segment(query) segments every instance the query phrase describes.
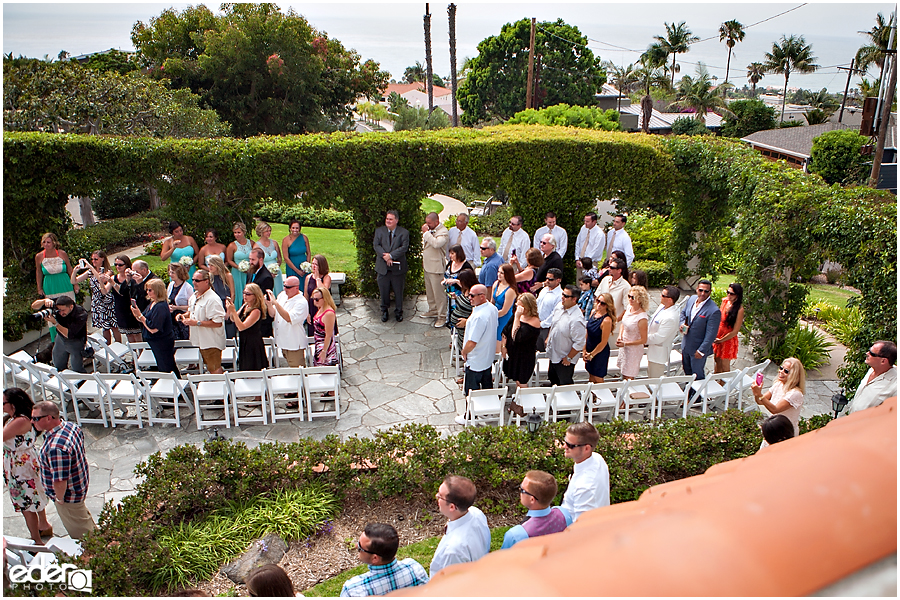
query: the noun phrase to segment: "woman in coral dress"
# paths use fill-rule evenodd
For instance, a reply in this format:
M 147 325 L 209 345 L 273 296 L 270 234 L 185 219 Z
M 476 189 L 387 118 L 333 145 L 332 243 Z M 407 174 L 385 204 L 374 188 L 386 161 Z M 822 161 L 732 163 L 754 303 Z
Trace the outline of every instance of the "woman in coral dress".
M 742 305 L 743 292 L 742 285 L 733 282 L 728 288 L 726 296 L 723 300 L 720 308 L 721 314 L 721 320 L 713 348 L 715 364 L 714 373 L 729 372 L 731 360 L 737 359 L 739 345 L 738 336 L 744 320 L 744 309 Z

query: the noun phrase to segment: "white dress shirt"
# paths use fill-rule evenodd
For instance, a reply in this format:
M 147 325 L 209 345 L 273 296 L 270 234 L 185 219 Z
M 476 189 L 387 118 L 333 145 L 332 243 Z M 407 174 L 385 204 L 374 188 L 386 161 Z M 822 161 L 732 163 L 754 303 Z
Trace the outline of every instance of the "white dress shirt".
M 480 242 L 477 235 L 468 225 L 464 230 L 460 231 L 457 227 L 453 227 L 448 230 L 448 235 L 449 241 L 445 253 L 448 261 L 449 259 L 449 249 L 455 245 L 460 245 L 463 249 L 467 260 L 475 267 L 481 266 Z
M 558 284 L 554 290 L 547 286 L 543 287 L 540 292 L 537 299 L 538 316 L 541 321 L 541 328 L 546 329 L 550 327 L 554 309 L 560 304 L 562 295 L 562 286 Z
M 875 372 L 871 367 L 861 381 L 852 400 L 849 405 L 848 414 L 877 406 L 883 403 L 886 399 L 897 395 L 897 368 L 892 366 L 889 370 L 869 382 L 869 377 Z
M 608 232 L 606 238 L 607 252 L 607 256 L 611 256 L 612 252 L 616 250 L 622 251 L 626 256 L 627 265 L 630 267 L 635 257 L 631 240 L 629 235 L 624 228 L 619 230 L 612 230 Z
M 648 361 L 658 364 L 668 364 L 671 345 L 678 332 L 680 316 L 680 310 L 678 306 L 673 304 L 670 308 L 666 308 L 660 305 L 648 324 L 647 353 Z
M 273 332 L 276 345 L 282 350 L 295 351 L 309 347 L 306 332 L 306 321 L 309 312 L 307 300 L 301 292 L 289 299 L 284 290 L 277 296 L 276 300 L 289 315 L 291 321 L 287 322 L 281 315 L 276 308 L 273 320 Z
M 586 338 L 586 321 L 584 316 L 577 304 L 566 310 L 561 302 L 554 310 L 551 320 L 551 325 L 546 344 L 548 357 L 551 363 L 560 363 L 573 349 L 579 351 L 584 349 Z
M 198 298 L 196 293 L 189 298 L 188 305 L 188 311 L 191 319 L 195 319 L 199 322 L 206 321 L 213 321 L 217 323 L 224 323 L 226 313 L 220 297 L 210 288 Z M 208 349 L 217 348 L 224 351 L 226 336 L 224 325 L 219 327 L 213 327 L 196 325 L 189 328 L 189 335 L 192 345 L 201 349 Z
M 556 250 L 560 257 L 564 257 L 567 247 L 568 242 L 567 233 L 562 227 L 556 226 L 551 230 L 548 226 L 543 226 L 536 231 L 533 238 L 533 247 L 541 250 L 539 242 L 544 235 L 549 233 L 556 239 Z
M 471 506 L 465 515 L 453 521 L 448 521 L 446 532 L 439 543 L 430 566 L 430 576 L 434 577 L 437 572 L 450 565 L 476 561 L 488 553 L 491 541 L 491 534 L 484 514 L 477 507 Z
M 580 463 L 574 464 L 574 471 L 564 495 L 563 502 L 560 507 L 573 522 L 584 512 L 610 504 L 610 482 L 608 465 L 600 454 L 593 452 L 590 457 Z
M 493 360 L 496 354 L 496 348 L 498 321 L 498 310 L 489 298 L 486 302 L 474 307 L 471 315 L 466 321 L 464 332 L 464 345 L 471 340 L 477 344 L 474 349 L 467 354 L 465 366 L 472 371 L 479 372 L 489 369 L 493 366 Z
M 584 257 L 591 257 L 594 268 L 599 268 L 602 262 L 603 254 L 606 242 L 606 236 L 601 227 L 596 224 L 590 229 L 583 225 L 577 237 L 575 247 L 575 256 L 577 260 Z
M 529 235 L 523 228 L 514 233 L 509 227 L 502 234 L 500 246 L 497 251 L 506 263 L 512 255 L 511 250 L 515 248 L 520 264 L 524 265 L 526 252 L 531 246 L 531 241 Z M 506 248 L 511 243 L 509 255 L 505 253 Z

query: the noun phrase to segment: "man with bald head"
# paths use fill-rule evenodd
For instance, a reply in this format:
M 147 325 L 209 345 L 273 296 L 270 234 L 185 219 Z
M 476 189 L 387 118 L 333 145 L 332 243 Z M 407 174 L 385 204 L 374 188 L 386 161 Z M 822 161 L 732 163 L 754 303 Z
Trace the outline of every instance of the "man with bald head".
M 295 276 L 291 276 L 284 280 L 283 290 L 276 298 L 272 290 L 267 290 L 265 299 L 268 314 L 273 320 L 273 329 L 276 346 L 280 348 L 285 359 L 290 367 L 297 368 L 304 365 L 303 354 L 308 345 L 307 338 L 304 326 L 308 315 L 308 303 L 300 291 L 300 279 Z
M 469 292 L 469 298 L 473 308 L 471 316 L 466 320 L 462 356 L 465 362 L 464 393 L 467 396 L 470 389 L 490 389 L 492 385 L 492 368 L 496 350 L 496 343 L 498 323 L 498 309 L 488 299 L 489 289 L 483 285 L 479 284 L 472 287 Z

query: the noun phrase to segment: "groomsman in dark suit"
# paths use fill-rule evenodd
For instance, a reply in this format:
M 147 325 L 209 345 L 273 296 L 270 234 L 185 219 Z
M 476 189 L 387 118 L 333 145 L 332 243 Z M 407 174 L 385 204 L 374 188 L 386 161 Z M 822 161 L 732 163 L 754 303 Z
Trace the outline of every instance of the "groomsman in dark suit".
M 375 265 L 381 300 L 382 322 L 387 322 L 390 302 L 390 292 L 393 288 L 395 300 L 395 317 L 398 322 L 403 320 L 403 298 L 407 265 L 406 255 L 409 247 L 409 232 L 404 228 L 399 226 L 399 213 L 395 210 L 388 210 L 385 219 L 385 225 L 376 229 L 373 241 L 373 245 L 376 255 Z
M 264 264 L 265 254 L 263 250 L 259 248 L 255 248 L 251 251 L 249 260 L 250 266 L 250 271 L 247 276 L 247 283 L 256 283 L 261 289 L 265 299 L 267 290 L 274 290 L 274 279 L 271 273 Z M 267 311 L 263 311 L 260 328 L 263 337 L 269 337 L 273 336 L 273 318 L 268 315 Z
M 701 380 L 705 378 L 705 366 L 707 358 L 712 352 L 712 344 L 716 337 L 721 319 L 721 312 L 714 302 L 710 298 L 712 283 L 704 278 L 698 282 L 696 295 L 691 296 L 685 304 L 680 315 L 681 330 L 683 335 L 682 346 L 682 358 L 683 368 L 686 375 L 696 374 L 696 379 Z

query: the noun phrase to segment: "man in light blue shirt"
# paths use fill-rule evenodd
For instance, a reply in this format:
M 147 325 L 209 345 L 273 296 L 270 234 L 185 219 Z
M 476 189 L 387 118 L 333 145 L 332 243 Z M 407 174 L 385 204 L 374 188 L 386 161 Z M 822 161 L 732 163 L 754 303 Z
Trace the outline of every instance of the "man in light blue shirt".
M 491 535 L 484 513 L 473 505 L 477 492 L 475 484 L 466 477 L 452 475 L 445 478 L 436 495 L 440 513 L 449 519 L 445 533 L 438 546 L 430 566 L 430 574 L 432 578 L 440 570 L 450 565 L 475 561 L 487 554 L 490 548 Z
M 493 360 L 496 354 L 498 319 L 498 310 L 487 298 L 488 290 L 485 286 L 480 284 L 472 287 L 469 292 L 469 296 L 473 309 L 471 316 L 466 320 L 464 340 L 461 355 L 465 362 L 464 395 L 468 395 L 469 391 L 473 389 L 489 389 L 493 386 L 492 373 Z
M 513 527 L 506 532 L 501 549 L 506 549 L 525 539 L 556 533 L 564 530 L 567 526 L 567 520 L 565 515 L 559 507 L 549 507 L 558 490 L 558 485 L 554 477 L 548 473 L 541 471 L 533 470 L 527 472 L 520 486 L 520 503 L 528 509 L 527 520 L 521 524 Z
M 479 276 L 479 283 L 490 289 L 497 280 L 499 267 L 504 263 L 503 259 L 497 252 L 496 242 L 490 237 L 485 237 L 480 244 L 480 249 L 481 255 L 484 261 Z

